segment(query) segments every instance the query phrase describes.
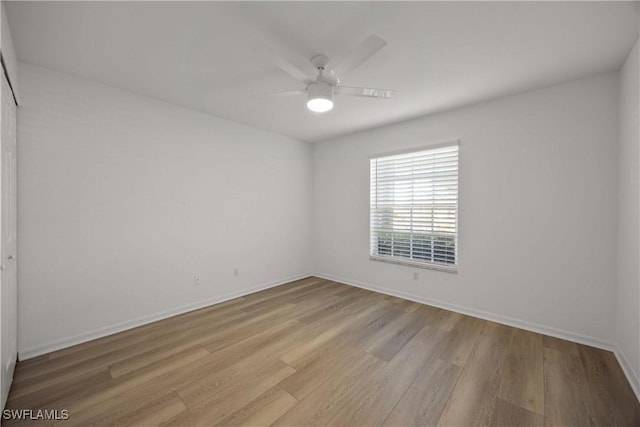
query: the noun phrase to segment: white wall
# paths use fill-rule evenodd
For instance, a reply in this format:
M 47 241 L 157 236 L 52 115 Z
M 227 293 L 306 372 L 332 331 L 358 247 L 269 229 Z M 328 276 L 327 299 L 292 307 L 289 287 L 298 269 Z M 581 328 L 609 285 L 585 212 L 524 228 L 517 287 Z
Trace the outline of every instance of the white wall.
M 317 274 L 520 326 L 601 346 L 612 346 L 614 336 L 616 223 L 618 74 L 614 72 L 336 139 L 314 144 L 314 261 Z M 459 274 L 454 274 L 377 262 L 368 260 L 369 156 L 450 139 L 461 139 L 460 153 Z M 413 271 L 419 272 L 419 281 L 412 280 Z
M 617 355 L 640 399 L 640 183 L 639 179 L 640 161 L 640 84 L 639 60 L 640 42 L 637 42 L 627 58 L 620 72 L 619 142 L 619 165 L 618 238 L 618 276 L 616 317 L 617 347 Z
M 99 84 L 22 63 L 19 68 L 22 101 L 19 116 L 19 314 L 19 347 L 21 359 L 173 313 L 310 273 L 311 147 L 307 144 Z M 241 276 L 232 278 L 232 268 L 239 267 Z M 201 286 L 193 286 L 194 275 L 200 276 Z

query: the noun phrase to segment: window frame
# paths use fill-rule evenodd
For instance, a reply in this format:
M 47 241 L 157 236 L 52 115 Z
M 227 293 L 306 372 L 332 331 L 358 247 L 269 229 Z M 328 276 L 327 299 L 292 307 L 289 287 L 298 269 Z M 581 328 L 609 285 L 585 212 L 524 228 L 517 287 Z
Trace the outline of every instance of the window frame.
M 369 229 L 368 237 L 369 241 L 368 247 L 370 260 L 405 266 L 451 273 L 457 274 L 459 265 L 459 220 L 460 198 L 460 161 L 461 141 L 457 139 L 432 143 L 427 145 L 400 150 L 378 153 L 369 156 Z M 373 254 L 372 239 L 372 205 L 371 182 L 372 178 L 371 171 L 371 161 L 375 159 L 432 150 L 452 146 L 458 146 L 457 159 L 457 185 L 456 204 L 455 227 L 456 231 L 455 236 L 455 263 L 450 265 L 440 263 L 425 261 L 418 261 L 391 255 L 388 256 Z

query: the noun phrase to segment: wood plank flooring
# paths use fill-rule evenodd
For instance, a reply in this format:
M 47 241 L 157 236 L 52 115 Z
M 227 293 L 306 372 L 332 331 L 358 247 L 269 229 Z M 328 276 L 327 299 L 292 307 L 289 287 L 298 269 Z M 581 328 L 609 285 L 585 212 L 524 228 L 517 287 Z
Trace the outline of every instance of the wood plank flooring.
M 371 426 L 375 425 L 396 426 L 640 426 L 640 405 L 612 353 L 317 278 L 308 278 L 18 363 L 7 409 L 65 409 L 70 412 L 68 421 L 3 421 L 3 425 L 161 425 L 178 426 L 219 425 L 268 426 Z

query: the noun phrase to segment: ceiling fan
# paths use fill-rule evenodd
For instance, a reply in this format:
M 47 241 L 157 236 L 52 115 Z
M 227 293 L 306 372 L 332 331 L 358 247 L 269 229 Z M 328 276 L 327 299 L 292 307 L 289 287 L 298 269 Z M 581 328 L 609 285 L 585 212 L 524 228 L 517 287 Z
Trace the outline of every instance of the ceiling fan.
M 310 62 L 317 71 L 315 78 L 267 46 L 265 50 L 277 66 L 292 77 L 305 85 L 305 89 L 293 90 L 275 93 L 271 95 L 307 95 L 307 109 L 319 113 L 327 112 L 333 108 L 333 95 L 343 95 L 387 99 L 393 96 L 394 90 L 370 88 L 366 87 L 352 87 L 339 85 L 339 77 L 356 68 L 374 55 L 386 45 L 386 41 L 375 35 L 371 35 L 353 51 L 334 65 L 326 55 L 317 55 L 311 58 Z

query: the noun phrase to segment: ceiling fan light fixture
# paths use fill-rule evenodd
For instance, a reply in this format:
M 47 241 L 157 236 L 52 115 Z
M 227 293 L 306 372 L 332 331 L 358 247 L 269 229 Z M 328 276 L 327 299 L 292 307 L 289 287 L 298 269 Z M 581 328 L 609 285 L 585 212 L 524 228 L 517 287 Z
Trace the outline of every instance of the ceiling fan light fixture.
M 308 89 L 307 87 L 308 95 L 307 108 L 313 112 L 322 113 L 329 111 L 333 108 L 333 86 L 325 82 L 314 82 L 309 84 Z

